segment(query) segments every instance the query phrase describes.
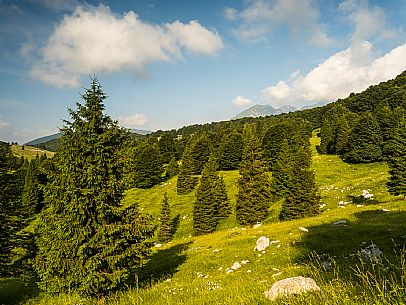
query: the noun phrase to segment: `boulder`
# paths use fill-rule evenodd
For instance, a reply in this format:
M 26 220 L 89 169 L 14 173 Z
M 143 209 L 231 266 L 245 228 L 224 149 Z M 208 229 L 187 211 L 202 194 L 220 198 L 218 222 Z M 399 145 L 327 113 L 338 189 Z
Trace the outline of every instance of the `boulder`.
M 379 261 L 382 256 L 383 256 L 383 252 L 375 245 L 372 243 L 371 245 L 361 250 L 360 253 L 361 258 L 365 261 L 371 261 L 375 262 Z
M 269 290 L 264 292 L 264 294 L 267 299 L 274 300 L 280 296 L 289 296 L 303 293 L 311 291 L 320 291 L 320 288 L 313 279 L 300 276 L 288 278 L 275 282 Z
M 345 220 L 338 220 L 340 221 L 336 221 L 331 224 L 335 225 L 344 225 L 348 222 Z
M 270 241 L 268 237 L 264 236 L 261 236 L 256 242 L 256 248 L 255 246 L 254 250 L 261 251 L 265 250 L 270 245 Z

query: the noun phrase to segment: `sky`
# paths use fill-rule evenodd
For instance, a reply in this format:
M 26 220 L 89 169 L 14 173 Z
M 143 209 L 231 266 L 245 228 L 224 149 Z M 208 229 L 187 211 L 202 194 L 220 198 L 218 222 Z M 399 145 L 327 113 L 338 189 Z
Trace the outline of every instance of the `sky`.
M 0 0 L 0 140 L 24 143 L 38 137 L 56 133 L 63 125 L 63 120 L 70 120 L 67 108 L 75 108 L 76 102 L 84 103 L 80 96 L 90 84 L 90 76 L 96 75 L 108 97 L 105 104 L 106 113 L 125 127 L 152 130 L 168 130 L 192 124 L 226 120 L 255 104 L 268 104 L 276 108 L 286 105 L 298 107 L 330 102 L 346 97 L 352 92 L 359 92 L 374 84 L 393 78 L 406 69 L 406 0 L 375 1 L 371 0 L 192 0 L 185 1 L 151 0 L 82 1 L 78 0 Z

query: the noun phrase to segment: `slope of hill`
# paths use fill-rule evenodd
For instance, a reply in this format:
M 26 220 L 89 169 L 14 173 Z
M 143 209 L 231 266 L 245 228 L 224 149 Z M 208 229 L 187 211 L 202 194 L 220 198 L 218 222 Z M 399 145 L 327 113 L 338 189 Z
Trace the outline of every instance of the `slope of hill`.
M 51 151 L 46 150 L 31 146 L 25 145 L 24 146 L 20 145 L 12 145 L 11 148 L 14 155 L 18 157 L 23 157 L 28 159 L 29 160 L 33 159 L 38 155 L 46 154 L 47 158 L 53 157 L 55 153 Z
M 85 299 L 76 295 L 40 296 L 31 300 L 26 304 L 92 304 L 96 302 L 107 304 L 268 304 L 263 294 L 277 280 L 298 275 L 314 277 L 322 292 L 279 300 L 277 304 L 381 304 L 398 303 L 406 297 L 405 292 L 401 287 L 401 277 L 406 275 L 398 260 L 406 258 L 404 253 L 406 224 L 404 220 L 406 215 L 406 207 L 401 196 L 390 196 L 386 189 L 387 167 L 386 163 L 358 164 L 345 164 L 336 156 L 316 154 L 315 146 L 320 139 L 313 136 L 313 167 L 321 194 L 322 203 L 321 214 L 315 217 L 283 222 L 276 221 L 272 214 L 260 228 L 243 228 L 236 223 L 234 214 L 222 223 L 218 231 L 212 234 L 196 237 L 192 237 L 192 205 L 195 195 L 176 195 L 176 178 L 147 190 L 133 189 L 128 191 L 124 199 L 124 204 L 139 204 L 141 210 L 158 217 L 163 193 L 167 191 L 171 208 L 171 218 L 180 215 L 180 225 L 173 241 L 161 247 L 156 247 L 146 266 L 138 272 L 138 278 L 131 281 L 132 289 L 101 300 Z M 372 270 L 370 262 L 359 264 L 359 251 L 372 243 L 384 252 L 383 263 L 375 263 Z M 237 170 L 223 173 L 232 205 L 235 206 L 236 182 L 239 176 Z M 255 242 L 261 236 L 266 236 L 275 241 L 263 252 L 254 252 Z M 374 194 L 373 199 L 364 200 L 361 196 L 364 189 Z M 332 262 L 332 271 L 323 270 L 323 262 Z M 230 269 L 236 261 L 242 266 L 234 270 Z M 271 209 L 276 212 L 280 207 L 277 202 Z M 337 220 L 345 220 L 345 224 L 333 225 Z M 343 208 L 339 208 L 339 201 L 348 202 Z
M 57 139 L 61 136 L 61 133 L 58 133 L 54 134 L 38 138 L 33 140 L 26 143 L 25 144 L 25 145 L 32 146 L 42 143 L 45 143 L 52 140 Z

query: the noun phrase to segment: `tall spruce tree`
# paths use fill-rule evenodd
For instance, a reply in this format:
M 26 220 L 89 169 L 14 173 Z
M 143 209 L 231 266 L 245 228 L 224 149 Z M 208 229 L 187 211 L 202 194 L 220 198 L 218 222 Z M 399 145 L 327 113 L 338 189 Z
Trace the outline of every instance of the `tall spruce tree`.
M 154 227 L 149 216 L 139 216 L 137 204 L 124 207 L 120 202 L 123 196 L 123 187 L 121 179 L 122 168 L 118 157 L 123 141 L 123 132 L 111 118 L 103 113 L 105 96 L 98 81 L 94 78 L 89 89 L 82 96 L 84 104 L 77 103 L 77 111 L 69 109 L 72 122 L 65 121 L 65 126 L 61 130 L 63 134 L 60 140 L 61 147 L 57 161 L 57 170 L 45 190 L 46 207 L 41 214 L 37 229 L 37 239 L 38 253 L 35 260 L 35 267 L 40 279 L 40 287 L 49 292 L 65 292 L 77 290 L 80 294 L 91 295 L 100 295 L 119 288 L 134 274 L 136 268 L 143 263 L 151 245 L 147 240 L 153 236 Z
M 190 152 L 190 147 L 188 146 L 185 150 L 183 154 L 181 165 L 179 167 L 179 174 L 177 180 L 177 193 L 180 194 L 185 194 L 189 193 L 194 190 L 198 182 L 198 177 L 194 175 L 192 169 L 192 165 L 193 161 Z
M 243 143 L 242 135 L 236 131 L 225 135 L 223 138 L 219 148 L 218 158 L 219 160 L 219 167 L 224 170 L 229 170 L 238 169 L 242 159 Z
M 160 221 L 160 227 L 158 233 L 158 241 L 164 243 L 165 243 L 169 242 L 172 238 L 172 229 L 170 215 L 170 208 L 168 200 L 167 193 L 165 193 L 162 202 Z
M 179 172 L 179 166 L 177 161 L 175 157 L 172 157 L 172 158 L 169 163 L 167 167 L 166 168 L 166 176 L 170 178 L 176 176 Z
M 213 155 L 212 155 L 207 163 L 204 167 L 200 181 L 196 191 L 196 200 L 193 209 L 193 222 L 194 234 L 197 235 L 214 232 L 220 220 L 228 216 L 230 212 L 229 202 L 223 179 L 217 174 L 217 165 Z
M 387 161 L 389 168 L 390 179 L 387 183 L 388 188 L 389 192 L 393 195 L 403 195 L 404 198 L 406 198 L 406 120 L 402 119 L 398 124 L 397 128 L 395 128 L 392 138 L 393 139 L 389 141 L 388 146 L 389 156 Z
M 164 171 L 163 163 L 158 146 L 147 142 L 140 143 L 135 149 L 133 162 L 132 166 L 133 172 L 133 178 L 134 186 L 140 188 L 149 188 L 157 184 L 161 181 L 161 177 Z
M 243 132 L 244 145 L 243 158 L 240 169 L 240 174 L 241 176 L 238 181 L 238 188 L 236 208 L 236 216 L 241 225 L 250 225 L 263 221 L 268 214 L 268 210 L 270 206 L 270 197 L 271 199 L 269 176 L 266 170 L 266 166 L 262 159 L 261 152 L 261 146 L 257 136 L 251 125 L 245 124 Z

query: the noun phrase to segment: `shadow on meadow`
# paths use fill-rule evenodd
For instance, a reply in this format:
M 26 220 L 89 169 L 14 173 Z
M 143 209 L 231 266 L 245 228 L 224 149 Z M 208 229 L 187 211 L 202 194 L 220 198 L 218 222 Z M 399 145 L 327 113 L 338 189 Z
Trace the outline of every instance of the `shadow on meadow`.
M 138 283 L 139 287 L 144 287 L 171 277 L 175 274 L 179 266 L 185 262 L 187 258 L 186 254 L 183 253 L 189 246 L 191 242 L 175 245 L 167 249 L 159 250 L 151 256 L 149 262 L 139 269 L 138 276 Z
M 374 243 L 383 253 L 384 261 L 395 262 L 400 251 L 406 247 L 406 212 L 397 212 L 385 211 L 377 209 L 355 213 L 356 220 L 353 221 L 343 218 L 347 223 L 335 224 L 331 223 L 313 227 L 309 227 L 309 232 L 304 234 L 301 241 L 296 243 L 295 246 L 300 249 L 302 254 L 296 261 L 302 264 L 311 264 L 315 256 L 321 261 L 327 261 L 332 259 L 340 271 L 344 271 L 344 276 L 347 271 L 351 273 L 355 265 L 360 262 L 359 252 Z M 316 255 L 309 255 L 311 253 Z
M 27 282 L 23 282 L 22 280 L 14 278 L 4 279 L 0 280 L 0 304 L 4 305 L 21 304 L 25 300 L 34 297 L 39 294 L 40 291 L 35 282 L 35 280 L 31 280 Z

